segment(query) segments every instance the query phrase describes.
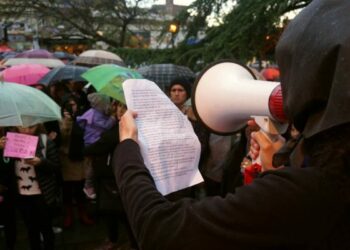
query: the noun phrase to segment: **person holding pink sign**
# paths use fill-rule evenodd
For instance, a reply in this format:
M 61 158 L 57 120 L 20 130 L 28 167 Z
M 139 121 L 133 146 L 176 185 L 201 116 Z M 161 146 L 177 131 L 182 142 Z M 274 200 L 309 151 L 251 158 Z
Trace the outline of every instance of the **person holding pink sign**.
M 46 136 L 42 125 L 37 124 L 29 127 L 16 127 L 15 131 L 21 134 L 33 136 L 37 136 L 37 144 L 35 152 L 32 158 L 18 158 L 22 153 L 26 153 L 25 147 L 21 150 L 13 147 L 10 150 L 17 152 L 17 159 L 16 154 L 12 156 L 13 182 L 17 192 L 17 196 L 16 203 L 22 216 L 28 232 L 28 237 L 30 244 L 30 249 L 34 250 L 41 249 L 40 233 L 43 237 L 43 241 L 44 249 L 54 249 L 54 234 L 52 230 L 52 221 L 50 210 L 50 206 L 55 204 L 59 191 L 56 177 L 60 170 L 60 161 L 54 143 Z M 12 137 L 10 136 L 6 139 L 4 151 L 8 151 L 6 145 Z M 26 144 L 29 148 L 30 143 Z

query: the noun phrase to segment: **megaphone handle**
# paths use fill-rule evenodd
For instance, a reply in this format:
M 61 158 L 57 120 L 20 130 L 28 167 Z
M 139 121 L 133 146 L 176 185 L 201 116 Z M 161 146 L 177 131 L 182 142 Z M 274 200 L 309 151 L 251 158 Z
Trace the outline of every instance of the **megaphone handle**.
M 273 134 L 268 133 L 261 129 L 258 131 L 261 132 L 271 143 L 275 143 L 279 139 L 279 135 Z M 252 160 L 252 162 L 253 164 L 257 164 L 261 166 L 262 166 L 262 163 L 260 153 L 257 158 L 254 160 Z

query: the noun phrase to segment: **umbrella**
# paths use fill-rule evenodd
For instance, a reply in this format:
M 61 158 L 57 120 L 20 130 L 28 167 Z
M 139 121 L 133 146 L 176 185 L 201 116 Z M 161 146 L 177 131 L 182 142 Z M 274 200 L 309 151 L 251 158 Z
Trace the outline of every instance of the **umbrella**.
M 51 98 L 41 91 L 31 87 L 19 84 L 6 82 L 0 82 L 0 126 L 4 127 L 11 126 L 22 126 L 26 127 L 49 121 L 61 119 L 61 109 Z
M 0 52 L 8 52 L 13 51 L 11 48 L 6 45 L 2 44 L 1 46 L 0 44 Z
M 18 83 L 26 85 L 33 85 L 37 84 L 39 79 L 40 79 L 50 71 L 50 69 L 42 65 L 38 64 L 22 64 L 18 65 L 12 66 L 2 71 L 3 79 L 5 81 Z
M 142 79 L 143 77 L 136 71 L 123 67 L 112 64 L 105 64 L 103 65 L 97 66 L 90 69 L 83 74 L 82 73 L 82 77 L 88 80 L 94 87 L 97 91 L 106 95 L 110 96 L 115 99 L 125 104 L 124 94 L 122 84 L 126 79 Z
M 65 65 L 61 60 L 52 58 L 53 59 L 47 58 L 10 58 L 3 64 L 6 66 L 11 66 L 21 64 L 40 64 L 50 68 L 53 68 L 63 66 Z
M 15 58 L 44 58 L 53 59 L 55 58 L 53 54 L 46 50 L 42 49 L 31 49 L 33 50 L 28 50 L 23 52 L 16 55 Z
M 277 68 L 270 67 L 263 69 L 261 72 L 262 76 L 268 81 L 279 81 L 280 75 L 279 69 Z
M 44 76 L 39 80 L 39 83 L 46 85 L 52 84 L 59 81 L 68 80 L 73 80 L 77 82 L 83 82 L 87 81 L 85 79 L 81 77 L 81 74 L 87 71 L 90 68 L 80 66 L 70 65 L 66 65 L 62 67 L 58 67 L 54 69 L 53 69 Z
M 195 77 L 195 75 L 192 71 L 192 70 L 187 67 L 173 64 L 153 64 L 151 65 L 138 68 L 138 72 L 142 74 L 144 78 L 148 79 L 154 82 L 164 91 L 166 91 L 169 87 L 172 81 L 180 77 L 187 79 L 192 82 Z
M 111 52 L 106 51 L 102 50 L 89 50 L 80 54 L 72 63 L 76 65 L 89 66 L 95 66 L 103 64 L 114 64 L 124 66 L 124 63 L 122 59 L 117 55 Z
M 18 53 L 14 51 L 8 51 L 6 52 L 2 52 L 1 54 L 1 58 L 3 59 L 7 59 L 15 57 Z
M 75 55 L 62 51 L 57 51 L 53 53 L 54 56 L 59 59 L 65 62 L 71 61 L 75 59 L 76 57 Z

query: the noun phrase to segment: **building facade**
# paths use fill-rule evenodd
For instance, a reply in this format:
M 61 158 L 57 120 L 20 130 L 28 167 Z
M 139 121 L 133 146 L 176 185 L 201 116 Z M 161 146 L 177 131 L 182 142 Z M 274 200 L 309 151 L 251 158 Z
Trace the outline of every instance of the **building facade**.
M 78 54 L 85 50 L 92 48 L 108 49 L 108 45 L 101 41 L 93 42 L 75 29 L 68 32 L 62 28 L 62 24 L 56 24 L 50 20 L 39 19 L 31 11 L 27 11 L 22 17 L 10 22 L 2 22 L 2 26 L 7 25 L 7 42 L 9 46 L 15 50 L 22 51 L 40 46 L 52 51 L 66 51 L 70 53 Z M 165 4 L 154 5 L 147 9 L 147 16 L 141 16 L 132 21 L 128 28 L 132 32 L 126 38 L 125 47 L 134 48 L 168 48 L 175 45 L 184 38 L 184 30 L 182 29 L 175 34 L 168 31 L 168 26 L 180 12 L 187 6 L 175 5 L 173 0 L 166 0 Z M 4 38 L 3 32 L 0 32 L 0 39 Z

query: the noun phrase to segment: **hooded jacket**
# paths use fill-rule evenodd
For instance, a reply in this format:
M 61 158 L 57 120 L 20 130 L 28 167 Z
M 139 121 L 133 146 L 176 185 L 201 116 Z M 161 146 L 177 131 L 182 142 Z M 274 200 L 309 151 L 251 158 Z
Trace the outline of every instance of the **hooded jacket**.
M 284 101 L 284 109 L 289 119 L 295 126 L 307 138 L 332 127 L 350 122 L 350 115 L 349 111 L 350 103 L 350 25 L 350 0 L 314 0 L 288 25 L 279 41 L 276 51 L 276 55 L 281 74 L 281 83 Z

